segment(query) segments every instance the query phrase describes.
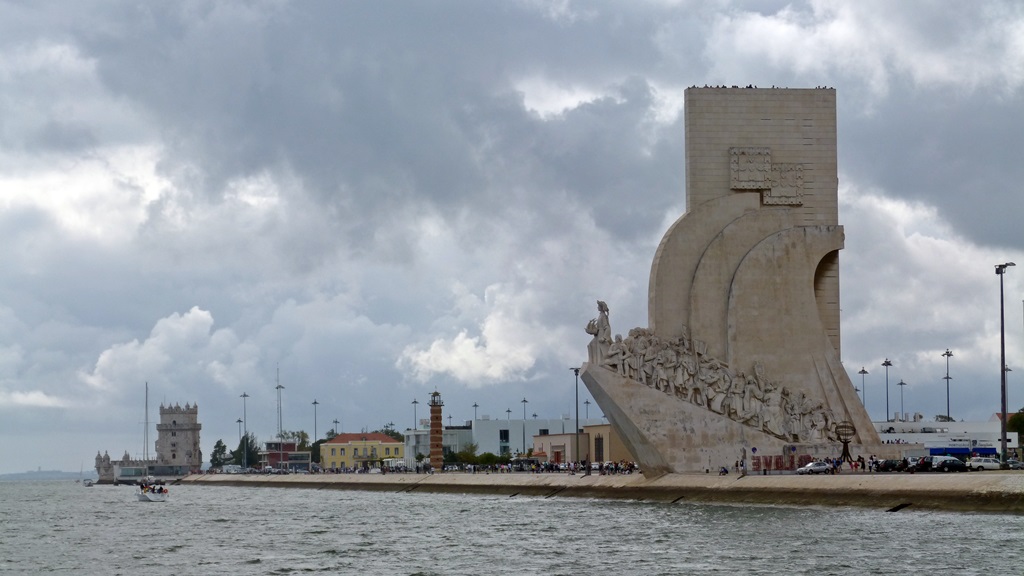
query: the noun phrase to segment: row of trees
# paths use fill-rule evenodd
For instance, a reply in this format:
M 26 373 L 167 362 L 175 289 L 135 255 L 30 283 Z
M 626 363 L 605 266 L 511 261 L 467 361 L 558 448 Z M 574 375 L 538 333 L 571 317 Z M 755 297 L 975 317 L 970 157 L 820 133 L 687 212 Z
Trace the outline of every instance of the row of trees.
M 488 452 L 477 455 L 478 445 L 474 443 L 467 443 L 459 452 L 446 450 L 444 453 L 444 464 L 451 464 L 475 465 L 488 466 L 504 464 L 508 464 L 512 459 L 511 455 L 498 455 Z M 428 457 L 424 454 L 416 454 L 416 461 L 421 462 Z M 527 451 L 527 457 L 532 456 L 532 448 Z

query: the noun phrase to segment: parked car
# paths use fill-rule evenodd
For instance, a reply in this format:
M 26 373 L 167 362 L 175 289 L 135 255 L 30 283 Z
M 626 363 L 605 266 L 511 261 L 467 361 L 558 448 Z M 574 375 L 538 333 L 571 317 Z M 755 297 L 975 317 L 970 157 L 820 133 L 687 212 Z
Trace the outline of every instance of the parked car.
M 890 472 L 905 471 L 905 466 L 903 460 L 895 459 L 880 460 L 876 465 L 876 471 L 881 472 Z
M 831 466 L 824 462 L 812 462 L 797 469 L 796 473 L 801 475 L 806 474 L 831 473 Z
M 998 470 L 1000 467 L 1000 463 L 998 459 L 987 457 L 979 457 L 975 458 L 971 458 L 968 464 L 969 468 L 973 470 Z
M 928 471 L 947 472 L 954 472 L 967 471 L 968 467 L 964 462 L 954 457 L 944 456 L 927 456 L 920 459 L 915 466 L 915 471 L 922 472 Z
M 1007 459 L 1007 463 L 1010 469 L 1015 470 L 1020 470 L 1024 469 L 1024 464 L 1020 460 L 1014 459 Z

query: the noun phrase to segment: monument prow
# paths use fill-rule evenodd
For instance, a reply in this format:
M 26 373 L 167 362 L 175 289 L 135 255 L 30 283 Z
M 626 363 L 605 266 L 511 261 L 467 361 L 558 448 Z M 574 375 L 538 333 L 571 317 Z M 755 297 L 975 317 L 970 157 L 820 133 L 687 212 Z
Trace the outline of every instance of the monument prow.
M 839 254 L 845 237 L 838 220 L 838 195 L 835 91 L 831 90 L 689 88 L 686 93 L 687 212 L 672 225 L 660 243 L 652 265 L 649 292 L 649 328 L 635 328 L 613 337 L 607 304 L 598 301 L 598 316 L 586 326 L 594 338 L 588 348 L 589 360 L 580 376 L 646 474 L 718 470 L 722 467 L 752 470 L 794 468 L 813 458 L 849 456 L 851 443 L 857 453 L 887 454 L 840 360 L 839 291 Z

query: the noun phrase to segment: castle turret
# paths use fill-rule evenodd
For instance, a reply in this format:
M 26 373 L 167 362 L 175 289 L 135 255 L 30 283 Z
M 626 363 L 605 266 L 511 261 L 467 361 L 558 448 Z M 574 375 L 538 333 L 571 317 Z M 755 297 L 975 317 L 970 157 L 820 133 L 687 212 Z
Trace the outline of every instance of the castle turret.
M 156 443 L 157 466 L 175 468 L 177 473 L 183 474 L 200 468 L 203 460 L 200 448 L 200 435 L 201 425 L 198 421 L 198 405 L 186 403 L 184 408 L 177 404 L 173 406 L 160 406 L 160 422 L 157 426 L 158 436 Z

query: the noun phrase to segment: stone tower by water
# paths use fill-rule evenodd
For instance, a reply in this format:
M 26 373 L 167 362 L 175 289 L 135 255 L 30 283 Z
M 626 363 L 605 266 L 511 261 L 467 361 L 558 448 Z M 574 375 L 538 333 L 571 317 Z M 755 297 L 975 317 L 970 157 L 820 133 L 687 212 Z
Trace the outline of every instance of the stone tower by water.
M 203 461 L 200 445 L 200 435 L 201 425 L 198 421 L 198 404 L 191 405 L 187 403 L 184 408 L 176 404 L 172 406 L 159 406 L 160 422 L 157 426 L 158 437 L 156 442 L 157 466 L 183 468 L 185 473 L 189 471 L 200 469 Z

